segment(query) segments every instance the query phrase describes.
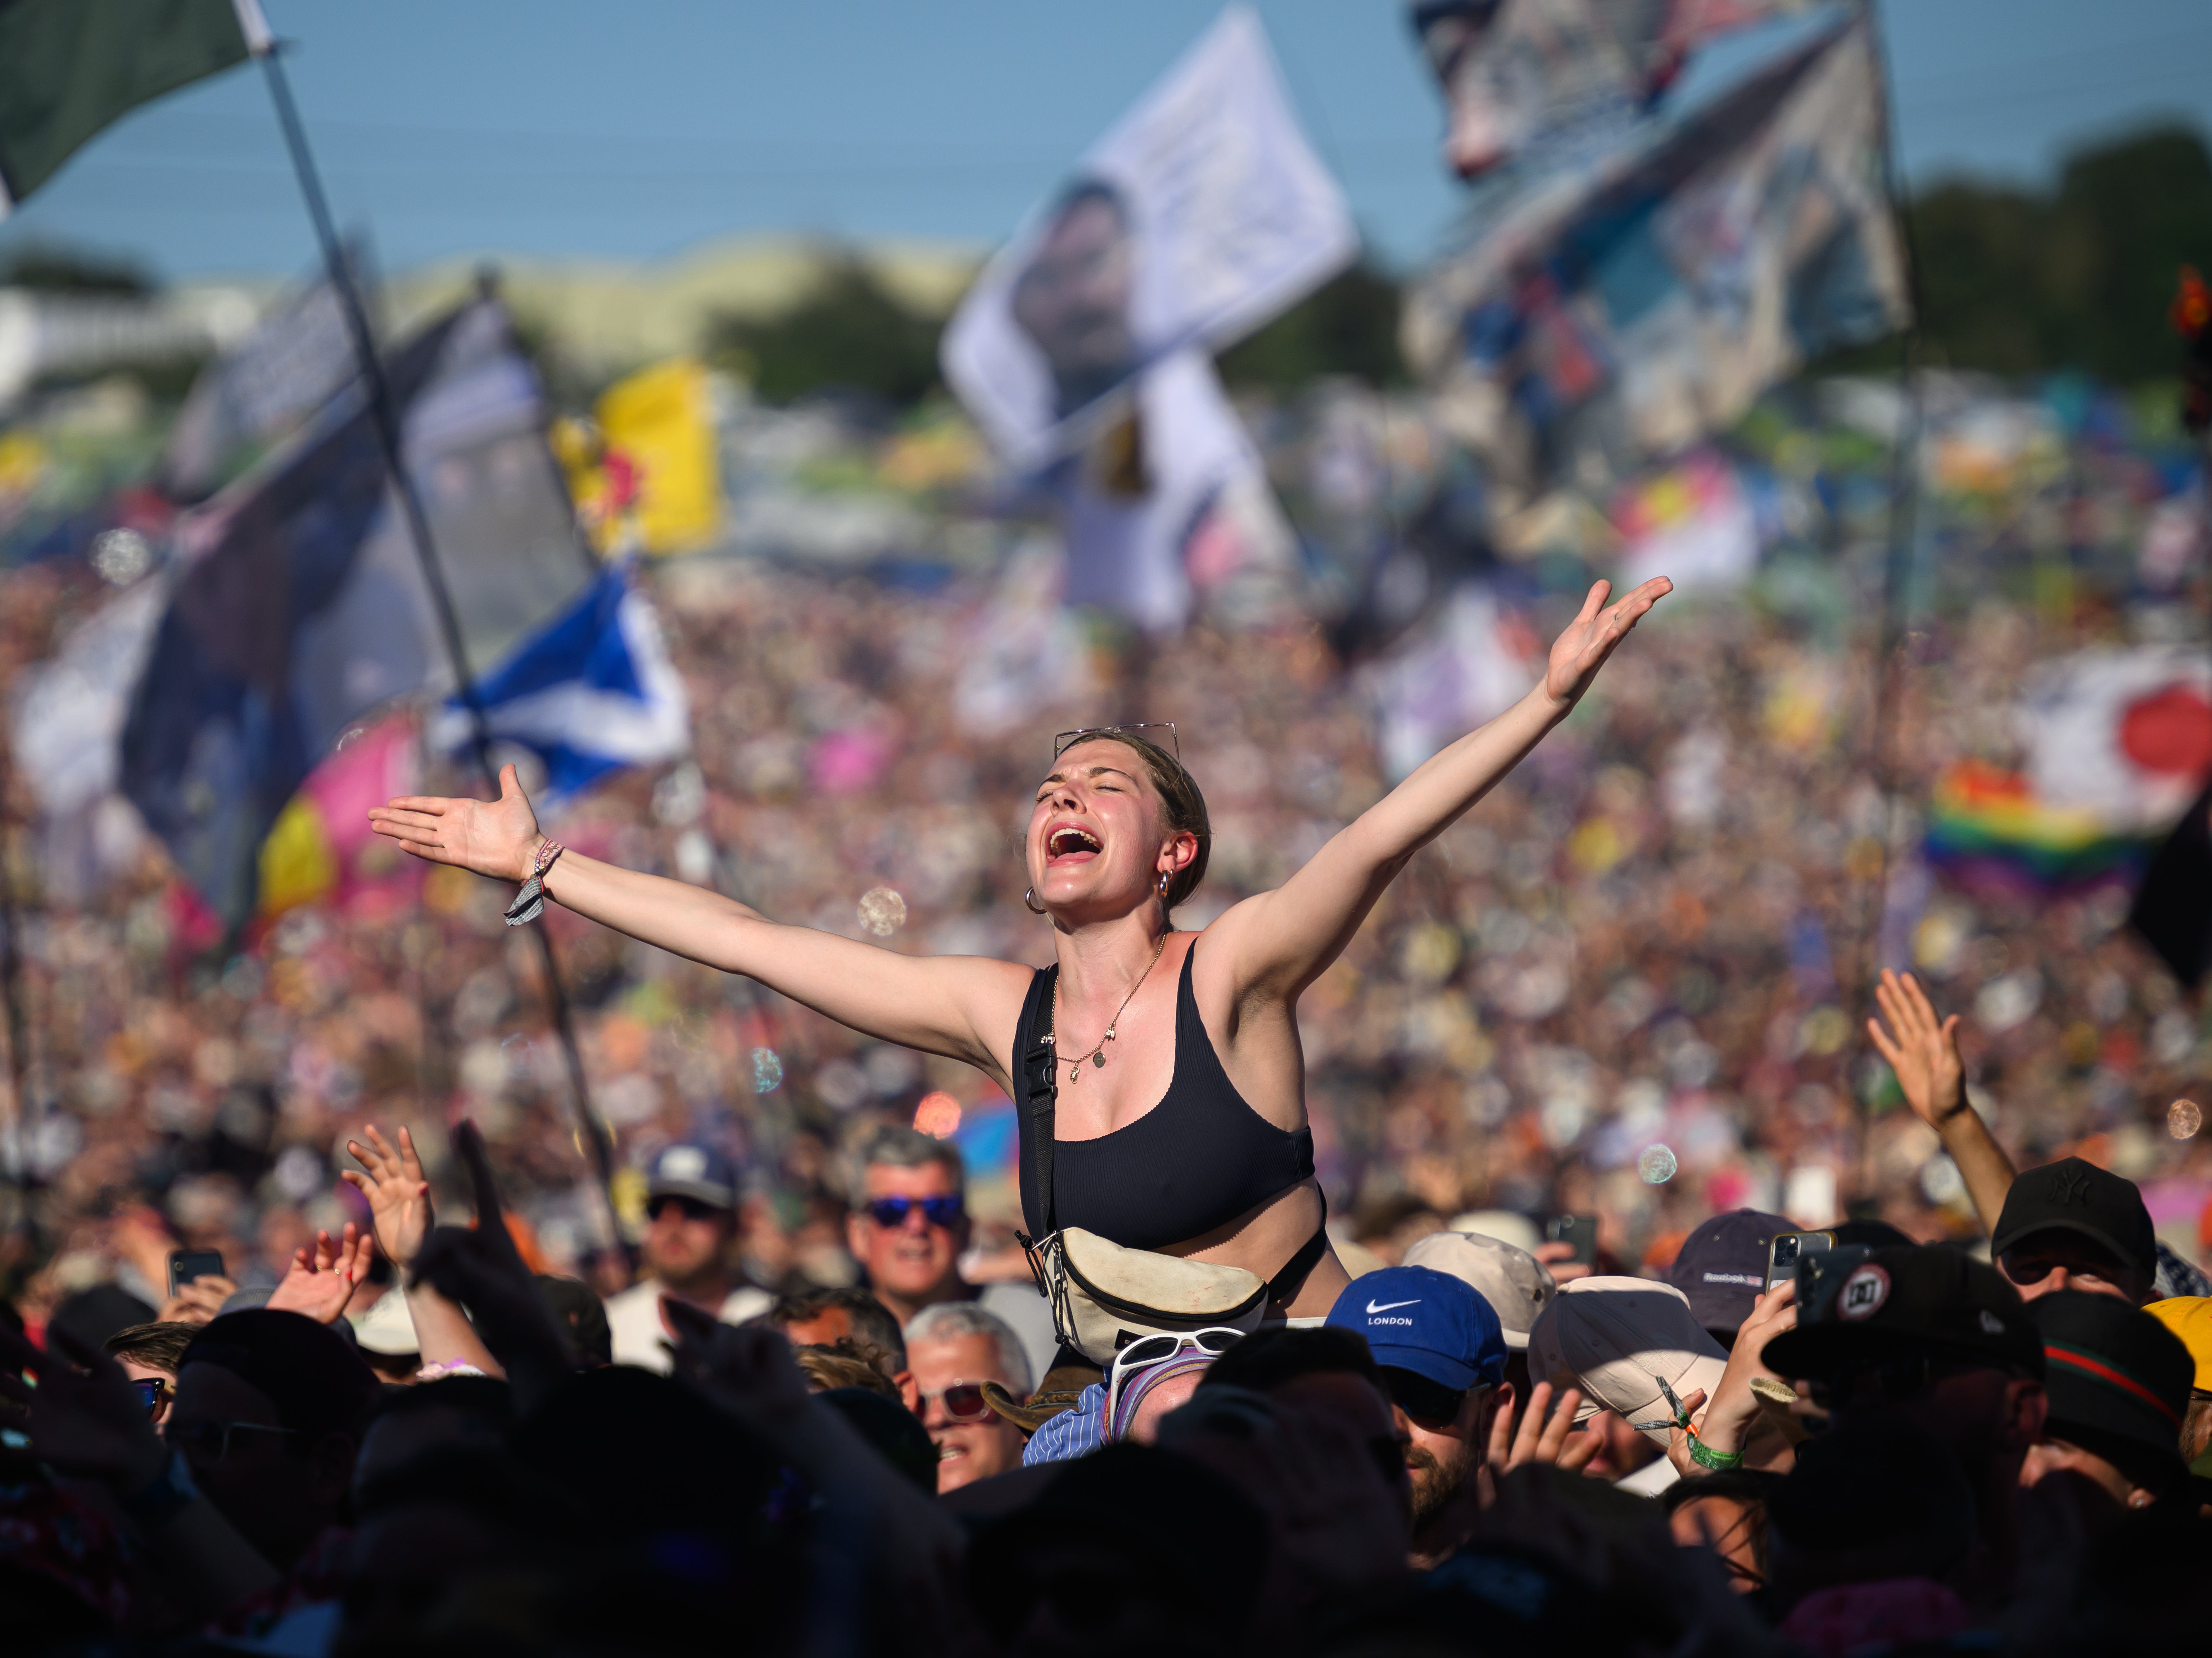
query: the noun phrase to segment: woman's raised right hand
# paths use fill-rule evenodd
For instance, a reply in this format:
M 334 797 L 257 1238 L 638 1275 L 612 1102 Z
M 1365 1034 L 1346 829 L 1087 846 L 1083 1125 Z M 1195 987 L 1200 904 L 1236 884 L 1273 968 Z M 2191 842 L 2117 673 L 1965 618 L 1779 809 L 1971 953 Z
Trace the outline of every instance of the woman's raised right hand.
M 398 841 L 404 851 L 427 860 L 456 865 L 486 876 L 518 882 L 526 880 L 541 838 L 532 809 L 520 786 L 515 768 L 511 763 L 500 768 L 500 798 L 491 802 L 441 797 L 398 797 L 368 813 L 374 831 Z

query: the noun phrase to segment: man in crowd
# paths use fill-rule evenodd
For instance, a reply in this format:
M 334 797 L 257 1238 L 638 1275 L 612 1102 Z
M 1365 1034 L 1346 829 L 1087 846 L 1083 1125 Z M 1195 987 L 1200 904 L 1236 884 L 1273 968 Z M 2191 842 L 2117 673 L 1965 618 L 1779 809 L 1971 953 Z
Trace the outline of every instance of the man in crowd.
M 111 1335 L 103 1345 L 146 1401 L 149 1417 L 158 1430 L 166 1424 L 174 1400 L 177 1373 L 187 1348 L 203 1327 L 195 1323 L 154 1321 L 129 1327 Z
M 1024 1444 L 1021 1430 L 991 1409 L 983 1396 L 983 1383 L 994 1382 L 1017 1400 L 1029 1396 L 1033 1379 L 1019 1339 L 1010 1327 L 977 1303 L 945 1300 L 924 1308 L 903 1331 L 908 1372 L 927 1430 L 938 1450 L 938 1490 L 940 1495 L 1020 1466 Z
M 2042 1436 L 2027 1455 L 2021 1479 L 2030 1486 L 2055 1475 L 2073 1475 L 2099 1495 L 2086 1508 L 2085 1517 L 2102 1524 L 2185 1490 L 2189 1474 L 2179 1447 L 2196 1366 L 2187 1349 L 2159 1320 L 2112 1297 L 2076 1291 L 2057 1291 L 2035 1299 L 2030 1312 L 2044 1341 L 2049 1410 Z
M 664 1299 L 678 1301 L 711 1314 L 726 1323 L 738 1324 L 767 1310 L 772 1300 L 765 1291 L 744 1282 L 733 1263 L 738 1196 L 736 1169 L 726 1157 L 711 1146 L 678 1143 L 662 1151 L 649 1169 L 647 1202 L 648 1222 L 641 1247 L 645 1275 L 636 1285 L 609 1299 L 606 1308 L 614 1361 L 665 1372 L 671 1364 L 665 1343 L 674 1335 L 663 1308 Z
M 2136 1185 L 2081 1158 L 2072 1157 L 2019 1175 L 2012 1182 L 1991 1236 L 1992 1256 L 2026 1300 L 2071 1290 L 2112 1296 L 2137 1307 L 2152 1301 L 2158 1265 L 2156 1236 L 2151 1217 Z
M 1431 1568 L 1467 1540 L 1482 1504 L 1478 1476 L 1500 1398 L 1510 1405 L 1510 1391 L 1500 1389 L 1507 1354 L 1498 1315 L 1486 1300 L 1459 1278 L 1427 1267 L 1407 1265 L 1364 1275 L 1342 1291 L 1327 1317 L 1328 1327 L 1356 1332 L 1364 1338 L 1384 1380 L 1412 1484 L 1412 1564 Z
M 1970 1579 L 1984 1609 L 2007 1594 L 2018 1564 L 2021 1473 L 2031 1448 L 2043 1436 L 2047 1413 L 2044 1341 L 2018 1292 L 2000 1272 L 1945 1246 L 1837 1251 L 1796 1324 L 1765 1344 L 1764 1363 L 1779 1376 L 1810 1380 L 1814 1399 L 1835 1414 L 1839 1428 L 1864 1415 L 1906 1422 L 1948 1448 L 1959 1462 L 1974 1497 L 1981 1552 Z
M 964 1199 L 964 1166 L 957 1146 L 909 1128 L 893 1126 L 878 1130 L 861 1147 L 848 1227 L 848 1248 L 862 1267 L 867 1288 L 902 1327 L 927 1307 L 941 1303 L 975 1301 L 1016 1332 L 1032 1376 L 1042 1377 L 1051 1366 L 1057 1347 L 1049 1310 L 1030 1282 L 994 1284 L 978 1290 L 962 1280 L 957 1266 L 971 1232 Z
M 856 1285 L 817 1289 L 778 1297 L 761 1321 L 781 1332 L 795 1347 L 830 1347 L 844 1341 L 864 1351 L 872 1348 L 885 1355 L 889 1376 L 909 1410 L 921 1412 L 920 1400 L 907 1361 L 903 1336 L 898 1323 L 875 1297 Z

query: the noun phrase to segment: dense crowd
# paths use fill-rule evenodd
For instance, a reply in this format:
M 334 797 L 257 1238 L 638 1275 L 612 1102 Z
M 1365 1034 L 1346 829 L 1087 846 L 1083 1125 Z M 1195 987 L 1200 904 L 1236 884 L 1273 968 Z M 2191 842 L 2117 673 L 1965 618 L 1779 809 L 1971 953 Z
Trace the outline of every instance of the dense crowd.
M 1040 1375 L 1018 1324 L 1052 1326 L 1035 1290 L 975 1292 L 957 1270 L 970 1230 L 957 1152 L 914 1129 L 884 1128 L 857 1158 L 852 1243 L 865 1284 L 770 1297 L 738 1278 L 735 1170 L 711 1147 L 678 1143 L 653 1162 L 639 1287 L 604 1303 L 580 1281 L 530 1271 L 481 1134 L 466 1123 L 453 1137 L 474 1208 L 470 1225 L 441 1221 L 410 1133 L 349 1148 L 371 1225 L 302 1246 L 272 1291 L 192 1280 L 151 1321 L 132 1323 L 112 1289 L 74 1297 L 41 1328 L 0 1328 L 0 1617 L 11 1651 L 520 1652 L 915 1652 L 1720 1653 L 2193 1652 L 2202 1637 L 2200 1574 L 2212 1522 L 2212 1297 L 2164 1296 L 2152 1219 L 2135 1184 L 2070 1157 L 1978 1192 L 1991 1259 L 1862 1219 L 1804 1238 L 1786 1217 L 1740 1209 L 1703 1220 L 1662 1278 L 1626 1277 L 1473 1230 L 1439 1230 L 1352 1282 L 1325 1319 L 1155 1330 L 1091 1363 L 1065 1347 Z M 398 1274 L 380 1293 L 367 1278 L 372 1251 Z

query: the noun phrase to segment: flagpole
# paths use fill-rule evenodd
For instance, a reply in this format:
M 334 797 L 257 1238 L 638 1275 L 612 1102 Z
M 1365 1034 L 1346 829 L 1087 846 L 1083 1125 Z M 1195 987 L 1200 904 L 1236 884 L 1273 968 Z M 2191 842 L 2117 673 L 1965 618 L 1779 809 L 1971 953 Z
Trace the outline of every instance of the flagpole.
M 361 297 L 342 251 L 322 184 L 281 59 L 281 43 L 272 41 L 257 55 L 264 70 L 292 164 L 368 392 L 372 428 L 395 489 L 439 623 L 459 699 L 469 714 L 471 748 L 477 767 L 495 795 L 498 790 L 497 772 L 492 762 L 489 722 L 467 655 L 465 641 L 442 568 L 426 509 L 404 460 L 396 409 Z M 544 971 L 550 1013 L 568 1069 L 580 1133 L 594 1165 L 607 1211 L 613 1244 L 624 1247 L 613 1195 L 612 1152 L 606 1130 L 591 1104 L 587 1079 L 550 932 L 543 925 L 532 926 Z
M 1898 814 L 1897 739 L 1903 691 L 1900 659 L 1910 593 L 1920 489 L 1919 458 L 1924 416 L 1922 382 L 1916 373 L 1922 311 L 1918 261 L 1911 221 L 1899 191 L 1894 109 L 1886 42 L 1874 0 L 1858 0 L 1878 57 L 1882 91 L 1884 185 L 1899 228 L 1911 318 L 1899 339 L 1900 412 L 1891 461 L 1889 521 L 1883 569 L 1883 603 L 1875 662 L 1875 700 L 1870 748 L 1873 775 L 1881 798 L 1881 823 L 1872 895 L 1864 902 L 1853 956 L 1850 995 L 1854 1005 L 1853 1029 L 1863 1029 L 1872 1010 L 1882 925 L 1886 918 Z M 1863 1088 L 1854 1090 L 1858 1155 L 1855 1184 L 1861 1199 L 1872 1197 L 1871 1107 Z

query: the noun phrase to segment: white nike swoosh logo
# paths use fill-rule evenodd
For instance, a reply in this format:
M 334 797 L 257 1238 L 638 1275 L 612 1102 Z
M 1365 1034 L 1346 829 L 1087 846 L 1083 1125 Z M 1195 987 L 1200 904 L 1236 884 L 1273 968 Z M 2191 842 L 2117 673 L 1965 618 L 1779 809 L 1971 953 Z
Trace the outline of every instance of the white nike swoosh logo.
M 1420 1297 L 1396 1303 L 1378 1304 L 1371 1300 L 1367 1304 L 1366 1312 L 1371 1315 L 1395 1309 L 1420 1303 Z

